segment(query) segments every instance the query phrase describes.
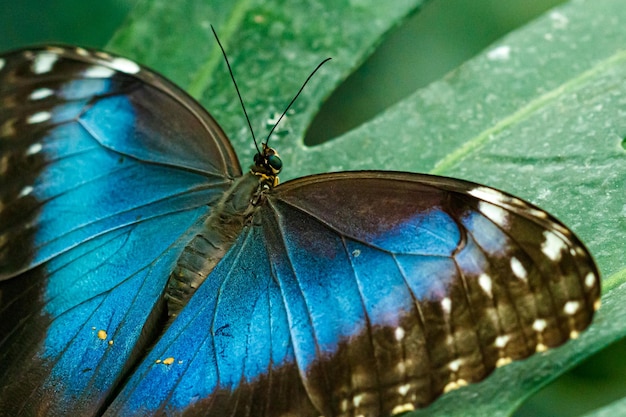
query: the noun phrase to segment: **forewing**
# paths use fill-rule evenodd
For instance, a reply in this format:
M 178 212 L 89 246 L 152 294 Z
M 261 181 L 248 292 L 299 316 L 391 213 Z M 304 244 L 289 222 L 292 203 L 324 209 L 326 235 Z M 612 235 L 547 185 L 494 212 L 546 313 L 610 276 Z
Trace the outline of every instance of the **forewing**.
M 0 408 L 11 415 L 84 415 L 97 414 L 136 356 L 144 353 L 152 324 L 159 312 L 159 299 L 176 258 L 210 208 L 240 171 L 234 152 L 216 123 L 188 96 L 161 77 L 125 59 L 76 48 L 50 47 L 8 53 L 0 57 L 0 270 L 0 348 Z

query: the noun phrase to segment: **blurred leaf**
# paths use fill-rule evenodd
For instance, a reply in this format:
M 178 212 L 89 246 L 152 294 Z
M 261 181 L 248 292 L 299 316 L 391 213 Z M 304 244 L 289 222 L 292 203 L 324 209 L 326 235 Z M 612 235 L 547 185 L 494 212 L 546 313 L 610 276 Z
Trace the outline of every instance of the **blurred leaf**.
M 624 398 L 611 404 L 607 406 L 601 408 L 591 413 L 585 414 L 581 417 L 609 417 L 622 416 L 626 415 L 626 398 Z
M 231 139 L 244 165 L 252 161 L 253 147 L 233 85 L 209 25 L 214 26 L 227 52 L 254 128 L 261 140 L 269 131 L 268 120 L 281 113 L 309 74 L 326 57 L 333 57 L 311 81 L 298 100 L 282 128 L 289 128 L 288 146 L 280 146 L 281 157 L 293 160 L 289 153 L 303 148 L 302 141 L 303 133 L 324 100 L 340 82 L 366 58 L 386 33 L 419 8 L 425 0 L 398 0 L 391 4 L 372 0 L 328 0 L 286 3 L 275 0 L 257 2 L 247 1 L 155 0 L 141 2 L 109 45 L 109 49 L 130 57 L 159 71 L 198 98 L 219 122 Z M 185 28 L 184 36 L 179 36 L 181 28 Z
M 360 68 L 349 76 L 332 94 L 317 114 L 306 134 L 305 144 L 313 146 L 339 136 L 367 121 L 388 107 L 404 99 L 417 89 L 424 87 L 479 53 L 488 45 L 548 10 L 564 2 L 564 0 L 440 0 L 431 3 L 419 13 L 413 16 L 391 33 Z
M 113 32 L 121 23 L 130 9 L 131 0 L 102 0 L 95 2 L 86 2 L 82 0 L 27 0 L 4 2 L 0 22 L 1 33 L 0 40 L 0 50 L 7 50 L 39 43 L 65 43 L 98 48 L 102 48 Z
M 200 98 L 230 136 L 245 166 L 251 160 L 252 146 L 225 66 L 210 32 L 210 24 L 214 24 L 228 52 L 253 123 L 261 139 L 268 120 L 281 111 L 314 66 L 326 56 L 334 57 L 311 82 L 283 127 L 291 133 L 271 140 L 280 151 L 286 166 L 282 180 L 316 172 L 345 169 L 388 169 L 439 173 L 480 182 L 512 192 L 556 214 L 588 244 L 606 278 L 602 308 L 589 331 L 563 347 L 500 369 L 484 382 L 446 395 L 432 406 L 410 416 L 508 416 L 524 398 L 567 369 L 626 334 L 626 319 L 623 305 L 626 276 L 626 154 L 622 143 L 626 133 L 626 34 L 621 23 L 626 20 L 626 11 L 621 0 L 573 1 L 507 37 L 443 79 L 423 89 L 361 127 L 324 145 L 308 149 L 302 142 L 305 129 L 322 102 L 337 84 L 359 65 L 386 32 L 422 3 L 417 0 L 386 4 L 370 0 L 336 1 L 326 0 L 297 4 L 274 1 L 256 2 L 157 1 L 141 3 L 109 46 L 161 71 Z

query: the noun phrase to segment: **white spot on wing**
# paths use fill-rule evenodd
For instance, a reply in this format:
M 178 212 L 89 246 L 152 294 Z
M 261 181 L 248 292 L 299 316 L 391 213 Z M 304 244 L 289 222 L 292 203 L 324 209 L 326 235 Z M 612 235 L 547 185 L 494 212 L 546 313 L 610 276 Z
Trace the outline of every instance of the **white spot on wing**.
M 487 187 L 481 186 L 480 186 L 468 191 L 468 194 L 472 195 L 477 198 L 489 202 L 496 203 L 500 203 L 504 200 L 506 200 L 504 195 L 500 192 L 496 190 Z
M 404 384 L 398 388 L 398 393 L 403 396 L 404 396 L 409 392 L 410 386 L 409 384 Z
M 504 46 L 500 46 L 493 49 L 487 53 L 487 57 L 489 60 L 500 61 L 504 61 L 510 59 L 511 47 L 506 45 L 502 45 Z
M 443 310 L 445 314 L 450 314 L 451 312 L 451 299 L 447 297 L 446 297 L 441 300 L 441 305 Z
M 496 338 L 494 343 L 495 347 L 502 349 L 503 348 L 507 345 L 510 339 L 511 338 L 507 335 L 501 335 Z
M 104 66 L 93 66 L 88 68 L 83 72 L 83 76 L 87 78 L 109 78 L 115 74 L 115 70 Z
M 456 359 L 449 363 L 448 368 L 453 372 L 458 372 L 462 363 L 461 359 L 457 359 L 459 358 Z
M 479 276 L 478 281 L 479 284 L 483 290 L 489 297 L 493 297 L 492 290 L 492 280 L 490 276 L 484 273 Z
M 528 272 L 527 271 L 523 265 L 517 258 L 513 256 L 510 260 L 511 269 L 514 275 L 520 279 L 525 280 L 527 279 Z
M 395 330 L 394 334 L 397 341 L 401 341 L 404 337 L 405 336 L 405 332 L 403 328 L 401 327 L 397 327 Z
M 547 326 L 547 324 L 546 320 L 542 319 L 536 319 L 533 323 L 532 328 L 537 332 L 543 332 Z
M 32 70 L 34 74 L 44 74 L 50 72 L 56 62 L 59 58 L 58 54 L 43 52 L 35 55 L 33 64 L 32 65 Z
M 40 88 L 35 90 L 29 95 L 29 99 L 34 101 L 37 100 L 43 99 L 47 97 L 54 95 L 54 91 L 48 88 Z
M 352 251 L 352 256 L 356 258 L 360 256 L 361 252 L 359 249 L 356 249 Z
M 42 147 L 41 143 L 35 143 L 31 145 L 30 145 L 28 149 L 26 150 L 25 155 L 27 156 L 36 154 L 42 151 Z
M 1 71 L 4 67 L 6 63 L 6 60 L 1 58 L 0 59 L 0 69 Z
M 114 58 L 110 63 L 111 66 L 117 70 L 129 74 L 135 74 L 139 72 L 140 68 L 138 64 L 128 59 L 124 58 Z
M 564 305 L 563 309 L 564 313 L 568 315 L 572 315 L 576 313 L 580 308 L 580 302 L 576 301 L 569 301 Z
M 18 199 L 19 198 L 27 196 L 33 192 L 33 187 L 31 186 L 25 186 L 20 192 L 18 195 Z
M 593 288 L 595 285 L 595 275 L 591 272 L 587 274 L 585 278 L 584 283 L 587 288 Z
M 543 243 L 542 241 L 541 248 L 542 252 L 550 259 L 554 261 L 559 261 L 561 258 L 561 254 L 562 250 L 566 248 L 565 243 L 555 234 L 547 230 L 542 233 L 545 239 Z
M 42 111 L 32 115 L 27 118 L 27 123 L 31 124 L 35 124 L 44 122 L 50 119 L 51 117 L 51 113 L 46 111 Z
M 480 202 L 478 207 L 481 213 L 482 213 L 492 221 L 496 224 L 502 227 L 506 228 L 508 225 L 508 212 L 501 208 L 492 204 L 484 202 Z

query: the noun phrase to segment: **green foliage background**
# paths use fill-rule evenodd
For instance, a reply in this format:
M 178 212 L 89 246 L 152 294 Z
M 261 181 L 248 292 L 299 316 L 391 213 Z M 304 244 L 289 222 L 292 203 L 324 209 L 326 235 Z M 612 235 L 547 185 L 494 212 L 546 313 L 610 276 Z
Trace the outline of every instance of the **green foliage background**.
M 339 2 L 335 12 L 310 18 L 307 10 L 283 10 L 279 1 L 140 1 L 129 20 L 124 20 L 134 4 L 126 0 L 110 0 L 97 2 L 28 0 L 5 5 L 0 18 L 0 50 L 49 41 L 112 49 L 162 71 L 202 101 L 230 135 L 243 162 L 249 160 L 251 145 L 221 59 L 203 25 L 213 23 L 225 41 L 257 131 L 281 108 L 313 65 L 330 54 L 333 59 L 312 83 L 278 137 L 282 157 L 294 167 L 282 179 L 326 170 L 379 168 L 441 173 L 486 183 L 520 195 L 553 212 L 573 228 L 592 249 L 606 278 L 604 307 L 592 329 L 573 344 L 498 371 L 489 381 L 450 394 L 430 408 L 410 415 L 509 415 L 516 405 L 563 370 L 609 346 L 527 401 L 514 416 L 575 416 L 590 411 L 589 417 L 626 415 L 623 400 L 603 409 L 598 408 L 625 396 L 626 348 L 621 338 L 624 334 L 621 284 L 625 279 L 626 193 L 624 143 L 626 133 L 623 73 L 626 38 L 611 30 L 611 15 L 601 16 L 601 7 L 614 8 L 616 21 L 626 19 L 620 0 L 572 1 L 562 9 L 549 12 L 508 38 L 505 34 L 563 1 L 551 0 L 435 0 L 417 14 L 421 1 L 397 1 L 385 11 L 373 11 L 368 0 Z M 493 50 L 492 42 L 519 49 L 522 61 L 503 69 L 482 49 Z M 506 96 L 501 109 L 476 110 L 477 101 L 488 109 L 490 96 Z M 324 26 L 324 22 L 341 21 L 343 33 Z M 541 44 L 548 35 L 557 37 L 552 49 Z M 363 61 L 388 31 L 386 39 L 367 61 Z M 304 143 L 311 145 L 337 137 L 324 145 L 307 147 L 298 142 L 305 134 Z M 179 23 L 180 17 L 194 16 L 188 27 Z M 311 1 L 322 14 L 326 1 Z M 394 155 L 408 152 L 416 157 L 407 159 Z M 330 97 L 331 88 L 349 75 Z M 294 27 L 300 29 L 299 39 L 292 39 Z M 163 11 L 173 4 L 180 13 Z M 360 9 L 360 20 L 349 14 Z M 402 15 L 415 13 L 407 22 Z M 460 65 L 477 54 L 469 64 Z

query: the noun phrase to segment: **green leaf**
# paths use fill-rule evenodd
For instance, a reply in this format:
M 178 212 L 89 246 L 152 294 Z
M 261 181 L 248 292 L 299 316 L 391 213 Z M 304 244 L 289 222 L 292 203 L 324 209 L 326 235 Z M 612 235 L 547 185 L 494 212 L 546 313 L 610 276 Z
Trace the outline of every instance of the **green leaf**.
M 368 56 L 384 35 L 422 5 L 423 0 L 396 0 L 392 5 L 374 0 L 329 0 L 285 3 L 278 1 L 221 1 L 187 0 L 175 2 L 168 0 L 154 0 L 141 2 L 110 43 L 108 49 L 130 57 L 159 71 L 199 99 L 217 120 L 231 139 L 244 166 L 251 163 L 254 148 L 229 74 L 210 27 L 214 26 L 227 52 L 254 128 L 262 141 L 268 131 L 268 120 L 281 113 L 309 74 L 324 58 L 333 57 L 312 80 L 293 107 L 293 111 L 282 125 L 292 131 L 281 141 L 271 142 L 279 148 L 284 161 L 295 167 L 300 154 L 308 152 L 302 141 L 305 130 L 324 100 L 340 82 Z M 297 170 L 288 170 L 286 178 L 300 175 Z M 183 37 L 173 35 L 181 33 L 181 27 L 185 30 Z
M 585 414 L 581 417 L 610 417 L 621 416 L 626 415 L 626 398 L 622 398 L 621 400 L 616 401 L 610 405 L 606 406 L 587 414 Z
M 102 48 L 113 32 L 121 23 L 130 9 L 130 0 L 102 0 L 95 2 L 86 2 L 82 0 L 56 0 L 52 2 L 47 0 L 28 0 L 22 1 L 5 2 L 3 12 L 0 16 L 0 24 L 2 36 L 0 36 L 0 50 L 15 49 L 38 43 L 47 42 L 75 44 L 86 47 Z
M 435 173 L 468 179 L 506 190 L 547 209 L 569 225 L 591 249 L 605 278 L 603 306 L 590 329 L 577 340 L 559 348 L 500 369 L 484 382 L 447 394 L 430 407 L 409 416 L 508 416 L 525 398 L 564 371 L 626 334 L 626 314 L 623 305 L 626 295 L 626 153 L 623 145 L 626 132 L 626 35 L 622 22 L 626 21 L 626 8 L 621 0 L 578 0 L 552 11 L 504 39 L 441 80 L 421 90 L 364 125 L 328 143 L 308 149 L 302 142 L 305 130 L 322 103 L 340 81 L 353 71 L 389 30 L 423 3 L 417 0 L 386 3 L 371 0 L 290 2 L 266 1 L 155 1 L 141 3 L 110 44 L 111 48 L 159 70 L 199 98 L 229 134 L 245 166 L 251 159 L 253 148 L 229 77 L 208 25 L 213 24 L 226 47 L 255 128 L 262 139 L 268 121 L 281 111 L 314 66 L 328 55 L 334 59 L 315 76 L 283 126 L 290 134 L 271 139 L 285 161 L 283 180 L 312 173 L 348 169 L 386 169 Z

